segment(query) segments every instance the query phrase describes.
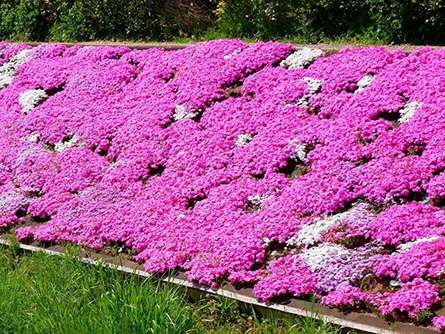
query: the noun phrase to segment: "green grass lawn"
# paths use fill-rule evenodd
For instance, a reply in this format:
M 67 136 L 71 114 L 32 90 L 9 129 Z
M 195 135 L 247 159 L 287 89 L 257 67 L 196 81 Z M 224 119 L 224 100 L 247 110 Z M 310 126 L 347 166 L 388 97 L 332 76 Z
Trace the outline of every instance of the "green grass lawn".
M 157 333 L 312 333 L 340 333 L 339 329 L 319 321 L 308 319 L 282 319 L 273 314 L 260 316 L 253 308 L 228 299 L 215 297 L 194 298 L 184 289 L 122 273 L 106 268 L 89 266 L 82 263 L 73 256 L 53 257 L 40 253 L 21 253 L 12 248 L 0 248 L 0 333 Z

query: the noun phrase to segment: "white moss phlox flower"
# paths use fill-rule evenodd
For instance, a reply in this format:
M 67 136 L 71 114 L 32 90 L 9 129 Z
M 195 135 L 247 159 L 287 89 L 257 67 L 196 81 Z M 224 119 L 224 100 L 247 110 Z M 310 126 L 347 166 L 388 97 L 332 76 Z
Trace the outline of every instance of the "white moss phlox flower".
M 19 103 L 21 107 L 24 114 L 27 114 L 33 110 L 35 106 L 36 106 L 41 102 L 45 100 L 48 96 L 44 89 L 33 89 L 32 90 L 28 90 L 21 93 L 18 99 L 19 99 Z
M 94 49 L 94 46 L 84 46 L 80 48 L 77 51 L 77 55 L 80 55 L 88 52 Z
M 420 238 L 414 241 L 405 243 L 398 246 L 396 254 L 397 253 L 402 253 L 407 251 L 411 249 L 414 245 L 419 244 L 425 242 L 431 242 L 435 241 L 439 239 L 439 236 L 429 236 L 431 237 L 426 237 Z
M 30 59 L 30 49 L 26 49 L 19 52 L 15 55 L 7 62 L 0 66 L 0 89 L 1 89 L 9 85 L 13 80 L 16 74 L 17 68 L 24 63 Z
M 248 197 L 248 201 L 252 204 L 261 208 L 266 200 L 270 197 L 269 195 L 265 194 L 261 195 L 252 195 Z
M 291 139 L 293 140 L 289 140 L 289 144 L 292 149 L 294 152 L 295 153 L 291 155 L 291 158 L 295 160 L 306 161 L 307 154 L 306 150 L 307 146 L 304 144 L 300 144 L 297 139 Z
M 390 286 L 394 288 L 397 288 L 402 286 L 402 282 L 401 281 L 397 279 L 394 279 L 390 281 Z
M 315 219 L 313 223 L 304 225 L 297 235 L 289 239 L 286 243 L 287 246 L 307 246 L 312 245 L 320 241 L 324 233 L 328 231 L 331 228 L 339 225 L 346 219 L 351 218 L 357 216 L 357 220 L 361 212 L 367 209 L 367 207 L 362 205 L 358 205 L 353 207 L 348 211 L 329 216 L 323 218 L 319 218 Z
M 280 66 L 285 67 L 289 69 L 296 69 L 303 68 L 311 63 L 323 55 L 323 51 L 319 49 L 309 48 L 305 47 L 293 53 L 280 63 Z
M 185 119 L 190 119 L 198 115 L 194 112 L 187 112 L 186 108 L 182 105 L 176 105 L 175 110 L 175 112 L 173 116 L 174 121 L 177 121 Z
M 244 146 L 251 142 L 253 139 L 253 137 L 249 134 L 242 134 L 240 135 L 239 135 L 235 143 L 238 146 Z
M 55 144 L 54 149 L 56 152 L 60 153 L 69 148 L 78 146 L 82 146 L 84 145 L 84 141 L 81 138 L 74 134 L 68 140 L 64 140 L 60 141 Z
M 38 145 L 25 145 L 18 153 L 15 161 L 15 165 L 18 166 L 24 163 L 27 159 L 36 154 L 42 153 L 43 149 Z
M 350 250 L 341 245 L 330 243 L 323 243 L 318 246 L 310 248 L 306 250 L 300 255 L 304 262 L 309 266 L 312 271 L 317 271 L 324 266 L 325 263 L 333 257 L 346 257 L 350 256 Z
M 297 144 L 295 148 L 295 152 L 293 156 L 292 156 L 295 160 L 295 158 L 299 159 L 299 160 L 304 162 L 306 159 L 307 154 L 306 151 L 306 145 Z
M 264 248 L 266 248 L 270 245 L 271 241 L 272 240 L 267 237 L 263 237 L 262 239 Z
M 29 135 L 25 138 L 26 141 L 31 143 L 35 143 L 39 142 L 40 138 L 40 136 L 38 132 L 35 132 Z
M 323 81 L 319 79 L 308 77 L 304 77 L 303 80 L 308 84 L 310 93 L 312 95 L 318 92 L 322 85 L 322 83 Z
M 309 92 L 302 97 L 296 104 L 297 105 L 305 107 L 308 107 L 310 98 L 316 94 L 321 88 L 323 81 L 319 79 L 308 77 L 304 77 L 303 80 L 307 83 L 309 90 Z
M 403 123 L 408 121 L 414 116 L 417 109 L 421 107 L 422 103 L 421 102 L 413 101 L 405 104 L 405 106 L 400 110 L 400 114 L 401 116 L 399 120 L 400 123 Z
M 357 88 L 355 91 L 355 93 L 361 92 L 371 85 L 372 82 L 374 81 L 375 77 L 376 76 L 368 74 L 364 76 L 357 82 Z

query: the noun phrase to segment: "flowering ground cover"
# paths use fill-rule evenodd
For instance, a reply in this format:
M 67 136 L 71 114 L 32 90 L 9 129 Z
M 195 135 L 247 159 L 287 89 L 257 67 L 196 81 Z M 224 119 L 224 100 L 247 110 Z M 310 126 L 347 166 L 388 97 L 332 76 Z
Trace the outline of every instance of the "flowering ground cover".
M 148 272 L 161 273 L 175 268 L 184 271 L 189 279 L 204 285 L 216 286 L 227 283 L 252 287 L 257 299 L 268 302 L 290 297 L 315 298 L 327 306 L 373 311 L 392 319 L 402 319 L 445 328 L 445 317 L 436 312 L 440 307 L 445 275 L 445 201 L 445 50 L 425 48 L 409 54 L 377 47 L 345 49 L 329 56 L 312 49 L 295 50 L 291 45 L 269 42 L 247 45 L 233 39 L 200 44 L 176 51 L 81 46 L 0 44 L 0 227 L 16 229 L 17 238 L 23 241 L 68 242 L 95 249 L 115 244 L 132 250 Z M 34 218 L 33 226 L 21 226 L 25 216 Z

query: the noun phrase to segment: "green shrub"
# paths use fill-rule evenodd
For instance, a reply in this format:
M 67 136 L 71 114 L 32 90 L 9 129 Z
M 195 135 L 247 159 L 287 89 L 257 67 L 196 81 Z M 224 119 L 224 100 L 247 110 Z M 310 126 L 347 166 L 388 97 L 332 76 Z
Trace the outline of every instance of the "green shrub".
M 134 0 L 127 2 L 125 17 L 125 37 L 135 39 L 154 39 L 159 38 L 160 34 L 159 19 L 155 16 L 154 9 L 154 0 Z
M 16 0 L 0 0 L 0 39 L 11 39 L 14 33 L 15 29 L 14 23 L 15 19 L 15 9 L 18 4 Z
M 315 42 L 326 39 L 334 39 L 343 37 L 368 36 L 374 40 L 385 42 L 443 43 L 445 36 L 445 1 L 437 0 L 398 1 L 394 0 L 367 0 L 363 1 L 353 0 L 288 0 L 278 1 L 256 0 L 221 0 L 218 5 L 217 13 L 220 30 L 229 36 L 237 36 L 259 38 L 281 38 L 298 37 L 305 42 Z
M 420 43 L 424 44 L 426 43 L 443 44 L 445 36 L 445 1 L 439 0 L 394 1 L 374 0 L 368 0 L 368 6 L 374 22 L 378 29 L 385 32 L 389 37 L 390 40 L 397 43 L 401 42 Z
M 168 40 L 178 37 L 192 37 L 200 34 L 210 27 L 213 22 L 213 11 L 216 7 L 216 2 L 207 0 L 155 0 L 154 11 L 157 17 L 159 25 L 161 39 Z
M 277 2 L 273 2 L 265 0 L 223 0 L 218 5 L 217 12 L 219 25 L 219 29 L 224 33 L 232 37 L 244 37 L 269 38 L 286 34 L 286 30 L 289 30 L 291 19 L 289 11 L 289 1 Z
M 69 5 L 59 7 L 58 16 L 51 30 L 51 39 L 56 40 L 61 40 L 80 41 L 117 37 L 113 34 L 122 34 L 124 30 L 124 20 L 121 20 L 125 14 L 124 0 L 75 0 L 70 7 Z
M 347 35 L 352 35 L 370 30 L 371 24 L 370 17 L 366 3 L 362 1 L 334 0 L 311 0 L 307 1 L 301 0 L 274 1 L 258 0 L 226 0 L 219 3 L 217 11 L 220 29 L 231 36 L 238 36 L 260 38 L 291 38 L 296 36 L 307 42 L 315 42 L 326 38 L 330 39 Z
M 207 36 L 253 38 L 262 39 L 290 39 L 301 42 L 314 42 L 344 39 L 371 42 L 397 43 L 406 42 L 418 44 L 434 43 L 442 44 L 445 38 L 445 0 L 416 0 L 410 1 L 388 0 L 274 0 L 94 0 L 0 0 L 0 39 L 79 41 L 103 39 L 114 40 L 128 39 L 147 40 L 169 40 L 181 37 L 196 37 L 207 34 Z
M 94 22 L 94 14 L 89 12 L 87 7 L 88 1 L 76 1 L 72 6 L 64 8 L 63 10 L 57 18 L 52 27 L 50 33 L 50 40 L 71 41 L 82 41 L 95 39 L 97 34 L 97 29 Z
M 307 36 L 309 40 L 314 42 L 318 39 L 326 38 L 330 39 L 347 35 L 351 35 L 360 34 L 362 30 L 367 28 L 368 24 L 368 13 L 367 9 L 364 5 L 363 1 L 355 0 L 350 1 L 346 0 L 313 0 L 311 1 L 301 1 L 299 4 L 291 6 L 292 18 L 294 26 L 294 30 L 297 34 L 300 30 L 303 36 Z
M 200 33 L 211 24 L 210 16 L 213 10 L 208 1 L 172 0 L 80 0 L 73 0 L 69 5 L 66 1 L 58 0 L 59 5 L 53 7 L 56 19 L 51 30 L 51 40 L 72 40 L 76 41 L 100 39 L 171 39 L 181 36 L 189 36 Z
M 16 39 L 23 40 L 44 40 L 47 34 L 49 26 L 47 19 L 47 12 L 43 3 L 39 0 L 20 0 L 14 10 L 14 33 L 12 34 Z

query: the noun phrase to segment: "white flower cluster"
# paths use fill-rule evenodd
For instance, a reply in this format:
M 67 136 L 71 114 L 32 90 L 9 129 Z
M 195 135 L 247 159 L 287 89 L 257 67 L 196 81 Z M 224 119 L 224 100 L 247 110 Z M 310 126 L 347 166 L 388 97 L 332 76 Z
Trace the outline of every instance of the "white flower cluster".
M 26 49 L 19 52 L 15 55 L 7 62 L 0 66 L 0 89 L 4 88 L 12 82 L 16 74 L 17 68 L 21 65 L 25 63 L 30 57 L 30 49 Z
M 317 59 L 323 55 L 323 50 L 310 48 L 305 47 L 293 53 L 280 63 L 280 66 L 285 67 L 289 69 L 296 69 L 303 68 L 307 66 Z
M 72 147 L 81 146 L 85 145 L 84 144 L 84 142 L 81 138 L 74 134 L 74 135 L 70 137 L 70 139 L 57 142 L 54 147 L 54 150 L 59 153 L 63 152 L 63 151 Z
M 401 116 L 399 120 L 400 123 L 403 123 L 409 121 L 414 115 L 417 109 L 421 107 L 422 103 L 421 102 L 413 101 L 405 104 L 405 106 L 400 110 L 400 114 Z
M 40 137 L 39 133 L 35 132 L 29 135 L 25 138 L 26 141 L 32 143 L 38 143 L 40 139 Z
M 375 76 L 370 74 L 363 76 L 357 83 L 357 88 L 354 93 L 356 93 L 360 92 L 364 90 L 371 85 L 375 78 Z
M 307 147 L 305 144 L 300 144 L 298 141 L 298 139 L 293 139 L 289 140 L 289 142 L 290 147 L 293 149 L 294 153 L 295 154 L 292 154 L 290 158 L 295 160 L 299 160 L 304 162 L 306 161 L 307 153 L 306 151 Z
M 242 48 L 239 48 L 235 49 L 232 53 L 225 55 L 224 55 L 223 59 L 227 61 L 231 59 L 233 57 L 240 54 L 242 50 L 240 49 Z
M 272 240 L 267 237 L 263 237 L 262 239 L 264 248 L 266 248 L 270 245 L 271 241 Z
M 309 92 L 302 97 L 296 104 L 297 105 L 305 107 L 308 107 L 310 98 L 316 94 L 321 88 L 322 84 L 322 80 L 317 79 L 308 77 L 304 77 L 303 80 L 308 84 Z
M 309 90 L 309 94 L 313 95 L 318 92 L 322 85 L 322 80 L 309 77 L 304 77 L 303 80 L 308 84 Z
M 301 257 L 314 273 L 324 267 L 325 263 L 333 257 L 346 257 L 350 256 L 350 252 L 348 249 L 341 245 L 330 243 L 323 243 L 318 246 L 310 248 L 301 253 Z
M 352 217 L 360 213 L 361 210 L 363 210 L 363 206 L 358 205 L 345 212 L 340 213 L 322 218 L 315 219 L 313 223 L 304 225 L 297 235 L 287 240 L 286 245 L 289 246 L 309 246 L 314 244 L 320 241 L 324 233 L 328 231 L 332 227 L 340 225 L 345 219 Z
M 244 146 L 251 142 L 253 139 L 253 137 L 249 134 L 242 134 L 240 135 L 239 135 L 235 143 L 238 146 Z
M 185 107 L 182 105 L 176 105 L 175 110 L 175 112 L 173 116 L 174 121 L 177 121 L 185 119 L 190 119 L 198 115 L 197 113 L 193 112 L 187 112 Z
M 33 110 L 35 106 L 36 106 L 41 102 L 47 99 L 48 97 L 47 93 L 42 89 L 31 89 L 33 90 L 28 90 L 20 94 L 19 99 L 19 103 L 21 107 L 24 114 L 27 114 Z
M 425 242 L 431 242 L 435 241 L 439 239 L 439 236 L 429 236 L 431 237 L 426 237 L 420 238 L 414 241 L 405 243 L 400 245 L 397 249 L 396 253 L 402 253 L 407 251 L 411 249 L 414 245 Z
M 392 288 L 397 288 L 402 286 L 402 282 L 401 281 L 397 279 L 394 279 L 389 282 L 391 283 L 389 283 Z
M 295 147 L 295 153 L 290 157 L 296 160 L 297 159 L 304 162 L 306 161 L 307 152 L 306 151 L 306 145 L 298 144 Z
M 260 208 L 262 208 L 262 207 L 264 203 L 270 196 L 266 194 L 262 194 L 264 195 L 252 195 L 248 197 L 248 200 L 251 204 Z

